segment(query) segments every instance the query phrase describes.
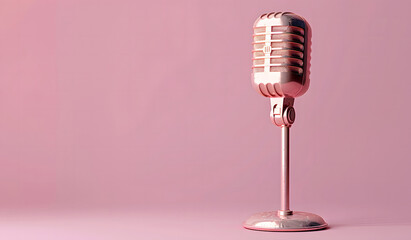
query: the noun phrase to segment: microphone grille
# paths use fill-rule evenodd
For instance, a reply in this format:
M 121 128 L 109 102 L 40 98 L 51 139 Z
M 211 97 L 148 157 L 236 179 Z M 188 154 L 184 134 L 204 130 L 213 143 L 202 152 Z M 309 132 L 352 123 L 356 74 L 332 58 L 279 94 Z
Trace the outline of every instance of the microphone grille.
M 253 64 L 252 68 L 254 73 L 271 72 L 286 72 L 300 75 L 304 75 L 304 60 L 305 38 L 305 31 L 302 27 L 290 25 L 283 25 L 282 21 L 278 20 L 278 24 L 274 24 L 276 19 L 274 18 L 280 19 L 283 15 L 292 14 L 288 12 L 278 12 L 276 13 L 263 14 L 257 21 L 266 22 L 265 24 L 257 24 L 254 26 L 253 43 Z

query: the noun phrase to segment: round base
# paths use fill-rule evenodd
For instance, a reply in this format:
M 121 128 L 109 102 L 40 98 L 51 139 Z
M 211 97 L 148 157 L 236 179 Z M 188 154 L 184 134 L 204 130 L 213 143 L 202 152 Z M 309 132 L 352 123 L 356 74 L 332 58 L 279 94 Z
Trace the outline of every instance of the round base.
M 276 211 L 272 212 L 264 212 L 255 214 L 245 221 L 243 225 L 246 229 L 265 231 L 306 231 L 324 229 L 329 225 L 320 216 L 310 213 L 296 211 L 291 215 L 281 215 Z

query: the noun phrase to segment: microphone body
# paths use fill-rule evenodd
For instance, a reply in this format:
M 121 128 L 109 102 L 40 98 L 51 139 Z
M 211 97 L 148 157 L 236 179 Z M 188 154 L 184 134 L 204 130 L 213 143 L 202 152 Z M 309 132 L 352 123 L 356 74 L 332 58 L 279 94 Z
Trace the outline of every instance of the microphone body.
M 270 116 L 273 122 L 279 126 L 291 126 L 295 118 L 295 112 L 293 108 L 294 98 L 302 95 L 308 90 L 310 80 L 309 76 L 310 70 L 311 34 L 311 29 L 307 21 L 303 18 L 293 13 L 287 12 L 262 14 L 254 23 L 253 46 L 252 85 L 261 95 L 271 98 L 271 111 Z

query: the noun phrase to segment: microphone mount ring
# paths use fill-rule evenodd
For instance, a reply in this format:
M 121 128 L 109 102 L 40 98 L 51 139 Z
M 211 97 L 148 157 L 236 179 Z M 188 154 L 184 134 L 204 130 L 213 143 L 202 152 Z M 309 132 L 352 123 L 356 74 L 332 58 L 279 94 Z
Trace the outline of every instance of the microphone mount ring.
M 274 124 L 280 127 L 291 127 L 295 120 L 295 111 L 293 107 L 294 99 L 295 98 L 289 98 L 285 97 L 283 98 L 270 98 L 271 106 L 270 118 Z

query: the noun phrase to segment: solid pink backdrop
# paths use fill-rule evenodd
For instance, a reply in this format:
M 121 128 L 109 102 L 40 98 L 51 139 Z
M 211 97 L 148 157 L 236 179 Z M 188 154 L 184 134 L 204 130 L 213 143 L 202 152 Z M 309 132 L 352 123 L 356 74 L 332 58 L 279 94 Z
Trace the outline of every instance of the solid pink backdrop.
M 285 1 L 131 1 L 51 1 L 0 1 L 0 209 L 157 209 L 233 209 L 242 213 L 235 220 L 239 227 L 246 216 L 258 211 L 276 210 L 279 206 L 280 129 L 271 123 L 269 117 L 269 100 L 257 94 L 250 83 L 252 28 L 253 22 L 260 14 L 271 11 L 292 11 L 306 18 L 313 29 L 310 90 L 303 96 L 295 100 L 297 119 L 291 130 L 291 209 L 316 212 L 327 220 L 337 219 L 341 222 L 409 222 L 406 214 L 396 214 L 411 211 L 410 172 L 410 150 L 411 130 L 409 62 L 411 33 L 408 29 L 410 4 L 406 1 L 309 1 L 305 0 Z

